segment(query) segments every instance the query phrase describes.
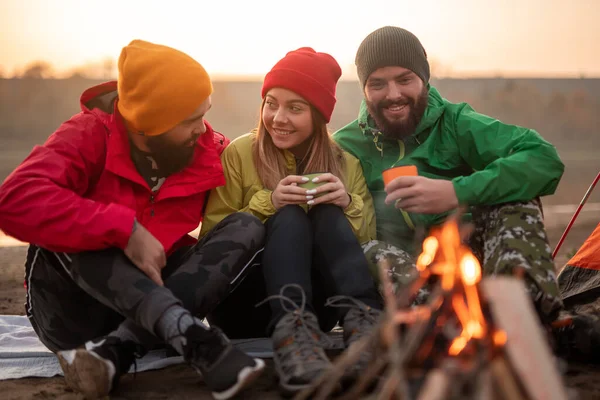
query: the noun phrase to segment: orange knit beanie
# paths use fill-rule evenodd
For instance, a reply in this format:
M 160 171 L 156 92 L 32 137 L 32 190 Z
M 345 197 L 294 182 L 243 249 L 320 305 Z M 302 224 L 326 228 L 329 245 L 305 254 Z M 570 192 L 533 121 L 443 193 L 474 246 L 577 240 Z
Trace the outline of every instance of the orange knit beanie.
M 173 48 L 140 40 L 133 40 L 130 44 L 123 48 L 118 61 L 118 109 L 130 129 L 148 136 L 155 136 L 166 132 L 191 115 L 211 94 L 213 90 L 210 78 L 203 66 L 186 54 Z

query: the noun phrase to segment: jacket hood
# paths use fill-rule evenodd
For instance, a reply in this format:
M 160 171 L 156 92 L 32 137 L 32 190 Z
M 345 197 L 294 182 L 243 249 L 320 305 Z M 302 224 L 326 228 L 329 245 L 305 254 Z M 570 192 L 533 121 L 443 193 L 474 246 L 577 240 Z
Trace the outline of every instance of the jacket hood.
M 111 82 L 106 82 L 88 89 L 83 92 L 80 98 L 80 104 L 82 112 L 90 112 L 96 115 L 105 121 L 105 124 L 108 116 L 114 113 L 115 102 L 118 98 L 117 85 L 117 81 L 109 81 Z

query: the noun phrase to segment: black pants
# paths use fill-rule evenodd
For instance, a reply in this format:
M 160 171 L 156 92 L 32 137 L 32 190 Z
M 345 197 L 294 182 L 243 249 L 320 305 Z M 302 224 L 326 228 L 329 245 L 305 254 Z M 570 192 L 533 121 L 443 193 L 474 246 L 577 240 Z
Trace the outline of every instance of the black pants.
M 220 327 L 232 338 L 270 335 L 275 325 L 285 313 L 279 300 L 272 300 L 266 305 L 256 308 L 255 304 L 270 295 L 278 294 L 283 286 L 292 283 L 300 285 L 306 294 L 306 309 L 317 315 L 323 332 L 331 330 L 347 310 L 324 306 L 325 300 L 333 295 L 345 295 L 353 297 L 376 309 L 382 309 L 382 299 L 369 272 L 367 261 L 350 225 L 341 209 L 333 205 L 319 205 L 310 209 L 308 213 L 298 206 L 287 206 L 282 208 L 266 222 L 266 239 L 261 264 L 262 277 L 258 270 L 253 270 L 235 290 L 208 317 L 209 322 Z M 300 307 L 301 295 L 294 290 L 289 290 L 284 293 Z
M 71 254 L 51 252 L 33 245 L 29 248 L 26 266 L 27 297 L 26 312 L 41 341 L 52 351 L 75 348 L 88 340 L 108 334 L 124 321 L 147 335 L 153 334 L 156 322 L 166 309 L 174 305 L 181 305 L 197 316 L 204 317 L 220 303 L 248 272 L 264 242 L 264 225 L 254 216 L 244 213 L 237 213 L 226 218 L 189 250 L 171 255 L 163 272 L 164 287 L 159 286 L 129 261 L 120 249 L 111 249 Z

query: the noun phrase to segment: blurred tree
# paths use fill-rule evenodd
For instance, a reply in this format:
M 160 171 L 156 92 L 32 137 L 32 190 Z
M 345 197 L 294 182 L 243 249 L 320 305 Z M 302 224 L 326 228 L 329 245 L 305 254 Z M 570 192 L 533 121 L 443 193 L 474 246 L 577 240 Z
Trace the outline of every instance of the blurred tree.
M 67 79 L 90 78 L 94 75 L 95 71 L 94 70 L 94 66 L 91 64 L 84 64 L 71 69 L 68 73 L 67 78 Z
M 53 77 L 53 69 L 51 65 L 47 62 L 43 61 L 35 61 L 27 66 L 20 78 L 31 79 L 45 79 Z
M 102 60 L 89 62 L 80 65 L 70 70 L 68 76 L 69 79 L 76 79 L 80 78 L 91 79 L 99 79 L 108 80 L 113 79 L 116 75 L 116 68 L 115 61 L 111 58 L 107 58 Z
M 75 70 L 71 72 L 67 79 L 85 79 L 87 78 L 85 74 L 85 72 L 80 69 L 75 69 Z
M 16 79 L 18 79 L 22 74 L 22 69 L 18 68 L 20 67 L 15 67 L 14 69 L 13 67 L 12 74 L 9 75 L 7 72 L 7 78 Z

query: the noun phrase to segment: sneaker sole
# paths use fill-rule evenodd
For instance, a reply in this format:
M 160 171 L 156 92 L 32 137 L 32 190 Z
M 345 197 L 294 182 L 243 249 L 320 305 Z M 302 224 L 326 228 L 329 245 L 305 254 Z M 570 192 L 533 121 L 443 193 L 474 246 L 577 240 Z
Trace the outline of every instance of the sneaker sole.
M 256 365 L 252 367 L 243 367 L 238 374 L 237 379 L 237 383 L 233 386 L 226 390 L 221 392 L 212 392 L 213 397 L 217 400 L 226 400 L 234 396 L 253 382 L 261 375 L 264 369 L 265 365 L 264 361 L 261 359 L 254 359 Z
M 102 359 L 94 353 L 83 349 L 61 351 L 57 353 L 58 360 L 64 373 L 64 377 L 69 387 L 78 392 L 83 394 L 88 398 L 93 398 L 106 397 L 110 392 L 112 388 L 112 382 L 115 372 L 114 366 L 110 363 Z
M 302 391 L 310 387 L 314 383 L 312 382 L 306 384 L 296 385 L 285 384 L 280 381 L 279 386 L 281 396 L 285 398 L 289 398 L 293 397 Z M 340 393 L 344 388 L 343 384 L 337 383 L 333 389 L 333 394 Z
M 285 398 L 290 398 L 294 396 L 303 390 L 311 386 L 312 383 L 294 385 L 288 384 L 286 384 L 281 381 L 279 383 L 280 394 Z

